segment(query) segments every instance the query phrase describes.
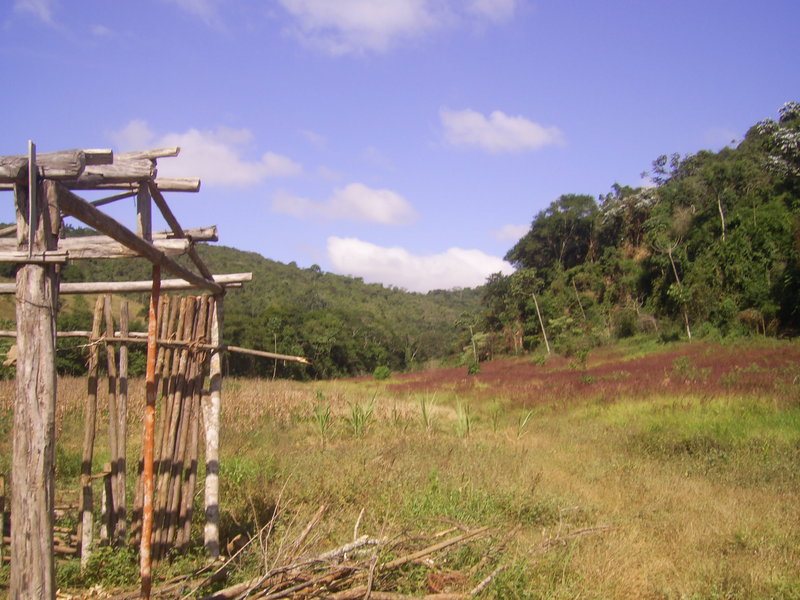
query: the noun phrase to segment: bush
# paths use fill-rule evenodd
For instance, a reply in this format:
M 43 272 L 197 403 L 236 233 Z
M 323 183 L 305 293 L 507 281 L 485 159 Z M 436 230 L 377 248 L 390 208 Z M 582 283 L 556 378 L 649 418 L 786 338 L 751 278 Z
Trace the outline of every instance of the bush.
M 375 368 L 373 374 L 373 378 L 377 380 L 384 380 L 389 378 L 392 374 L 391 370 L 388 366 L 384 365 L 380 365 Z

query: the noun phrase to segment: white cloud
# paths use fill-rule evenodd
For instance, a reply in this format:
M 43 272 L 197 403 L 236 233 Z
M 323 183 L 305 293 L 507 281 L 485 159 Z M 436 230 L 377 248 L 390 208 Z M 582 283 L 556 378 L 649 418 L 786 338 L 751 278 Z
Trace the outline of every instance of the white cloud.
M 315 148 L 319 150 L 324 150 L 327 146 L 327 139 L 322 135 L 313 131 L 309 130 L 301 130 L 300 132 L 303 137 Z
M 148 148 L 177 146 L 181 148 L 179 157 L 159 161 L 159 175 L 166 177 L 200 177 L 204 184 L 213 185 L 246 186 L 255 185 L 269 178 L 293 176 L 302 173 L 302 166 L 286 157 L 272 152 L 266 152 L 257 160 L 247 160 L 242 157 L 243 152 L 253 141 L 253 134 L 247 129 L 235 129 L 220 127 L 213 131 L 192 129 L 182 133 L 155 134 L 145 121 L 133 120 L 121 130 L 110 135 L 112 139 L 121 150 L 139 150 Z
M 425 292 L 435 289 L 445 289 L 475 287 L 483 284 L 490 274 L 498 272 L 509 274 L 514 271 L 511 265 L 500 259 L 486 254 L 478 250 L 467 250 L 459 248 L 451 248 L 441 254 L 417 256 L 400 247 L 383 247 L 353 238 L 328 237 L 327 247 L 329 259 L 335 271 L 348 275 L 362 277 L 365 281 L 397 286 L 410 291 Z
M 419 36 L 458 22 L 466 18 L 497 21 L 512 17 L 517 0 L 471 0 L 466 4 L 461 0 L 277 0 L 295 21 L 291 32 L 304 42 L 316 46 L 333 55 L 370 52 L 383 52 L 401 40 Z
M 219 0 L 168 0 L 187 12 L 201 19 L 208 25 L 214 27 L 221 27 L 222 23 L 219 15 L 218 8 Z
M 445 140 L 452 146 L 477 147 L 493 153 L 535 150 L 548 145 L 563 144 L 563 133 L 556 127 L 545 127 L 520 116 L 510 116 L 500 111 L 494 111 L 487 117 L 471 109 L 454 110 L 444 107 L 440 109 L 440 118 L 444 131 Z
M 47 24 L 53 24 L 53 11 L 55 4 L 55 0 L 15 0 L 14 5 L 15 12 L 29 13 Z
M 516 8 L 517 0 L 470 0 L 468 4 L 468 9 L 475 14 L 480 16 L 484 16 L 494 21 L 501 21 L 512 17 Z
M 331 219 L 345 219 L 371 222 L 387 225 L 406 225 L 416 220 L 417 216 L 412 206 L 400 195 L 390 190 L 370 188 L 360 183 L 351 183 L 343 188 L 337 189 L 326 201 L 318 202 L 295 196 L 285 191 L 279 191 L 273 197 L 271 207 L 274 212 L 285 214 L 302 219 L 321 217 Z
M 518 225 L 508 224 L 497 230 L 491 232 L 494 238 L 499 241 L 510 242 L 516 242 L 526 234 L 527 234 L 531 226 L 527 225 Z
M 109 27 L 99 24 L 97 24 L 91 27 L 91 32 L 94 36 L 101 37 L 111 37 L 115 35 L 113 31 Z

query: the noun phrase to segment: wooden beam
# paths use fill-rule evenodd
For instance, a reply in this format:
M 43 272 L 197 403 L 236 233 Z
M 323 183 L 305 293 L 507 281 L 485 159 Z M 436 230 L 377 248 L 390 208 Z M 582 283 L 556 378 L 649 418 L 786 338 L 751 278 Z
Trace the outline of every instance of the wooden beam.
M 60 239 L 58 245 L 58 250 L 42 254 L 34 254 L 30 260 L 21 258 L 12 248 L 16 247 L 15 240 L 8 238 L 0 238 L 0 263 L 5 262 L 64 262 L 68 260 L 99 259 L 130 258 L 139 256 L 135 251 L 105 236 L 84 236 Z M 163 252 L 168 256 L 178 256 L 188 253 L 191 243 L 188 239 L 162 238 L 153 242 L 154 247 Z
M 82 173 L 75 177 L 76 188 L 94 187 L 107 183 L 132 183 L 154 178 L 156 174 L 156 170 L 153 161 L 146 159 L 127 159 L 116 156 L 112 165 L 90 165 L 85 167 Z
M 137 195 L 137 191 L 133 190 L 114 195 L 104 198 L 92 201 L 91 200 L 91 204 L 95 206 L 100 206 L 114 202 L 120 200 L 129 198 Z
M 140 238 L 115 220 L 97 209 L 88 202 L 69 191 L 64 186 L 59 186 L 59 206 L 63 212 L 77 218 L 87 225 L 105 234 L 135 251 L 139 255 L 149 260 L 152 264 L 160 266 L 177 276 L 198 287 L 214 293 L 222 293 L 223 288 L 217 283 L 207 280 L 191 271 L 168 257 L 150 243 Z
M 150 281 L 129 281 L 127 282 L 61 282 L 60 287 L 60 294 L 128 293 L 149 292 L 152 286 Z M 215 275 L 214 279 L 216 283 L 226 288 L 231 287 L 237 287 L 252 280 L 252 273 L 229 274 Z M 161 289 L 168 291 L 184 291 L 197 289 L 197 287 L 181 279 L 162 279 Z M 13 284 L 0 283 L 0 294 L 14 293 Z
M 70 257 L 67 252 L 59 251 L 32 251 L 34 252 L 10 250 L 11 247 L 16 247 L 15 241 L 8 238 L 0 239 L 0 263 L 35 264 L 62 264 L 68 262 Z
M 91 189 L 106 190 L 126 190 L 135 192 L 138 188 L 138 181 L 116 181 L 76 180 L 63 182 L 65 186 L 73 190 Z M 162 191 L 177 192 L 199 192 L 201 183 L 199 178 L 160 178 L 156 177 L 155 180 L 157 188 Z M 0 177 L 0 191 L 6 190 L 7 191 L 13 190 L 13 185 L 8 183 L 3 183 L 2 177 Z
M 41 176 L 51 179 L 73 179 L 77 177 L 83 172 L 86 165 L 86 156 L 82 150 L 68 150 L 64 151 L 39 154 L 36 161 Z M 18 182 L 23 183 L 27 178 L 28 155 L 16 155 L 14 156 L 0 156 L 0 183 L 11 184 Z M 3 189 L 12 189 L 8 186 Z
M 180 151 L 180 147 L 164 147 L 166 148 L 151 149 L 147 150 L 126 152 L 117 154 L 117 157 L 136 160 L 141 159 L 147 159 L 154 160 L 163 157 L 177 157 Z
M 155 181 L 157 188 L 162 191 L 199 192 L 201 183 L 200 178 L 156 178 Z
M 172 230 L 176 237 L 184 237 L 184 233 L 183 229 L 172 212 L 165 200 L 161 192 L 155 184 L 152 181 L 147 183 L 152 198 L 165 220 Z

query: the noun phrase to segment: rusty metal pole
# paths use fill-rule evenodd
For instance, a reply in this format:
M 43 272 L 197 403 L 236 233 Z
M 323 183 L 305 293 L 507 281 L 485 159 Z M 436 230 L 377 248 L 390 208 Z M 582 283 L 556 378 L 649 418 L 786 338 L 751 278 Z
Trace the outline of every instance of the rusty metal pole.
M 143 457 L 143 493 L 142 530 L 140 551 L 141 599 L 146 600 L 150 598 L 152 582 L 151 565 L 152 567 L 151 542 L 153 525 L 154 469 L 154 449 L 156 398 L 157 319 L 157 312 L 160 290 L 160 266 L 153 265 L 153 282 L 149 308 L 146 371 L 146 400 L 144 420 Z

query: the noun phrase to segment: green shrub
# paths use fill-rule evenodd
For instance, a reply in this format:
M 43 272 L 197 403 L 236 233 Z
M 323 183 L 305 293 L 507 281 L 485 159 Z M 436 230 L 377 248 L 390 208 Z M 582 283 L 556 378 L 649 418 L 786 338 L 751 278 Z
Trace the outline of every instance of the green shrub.
M 391 370 L 388 366 L 384 365 L 380 365 L 375 368 L 373 375 L 374 380 L 384 380 L 389 378 L 392 374 Z

